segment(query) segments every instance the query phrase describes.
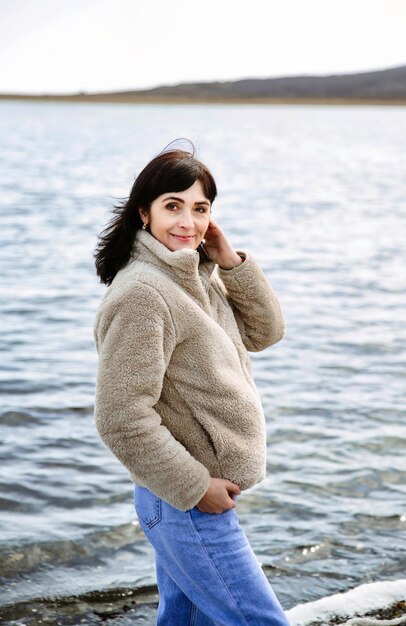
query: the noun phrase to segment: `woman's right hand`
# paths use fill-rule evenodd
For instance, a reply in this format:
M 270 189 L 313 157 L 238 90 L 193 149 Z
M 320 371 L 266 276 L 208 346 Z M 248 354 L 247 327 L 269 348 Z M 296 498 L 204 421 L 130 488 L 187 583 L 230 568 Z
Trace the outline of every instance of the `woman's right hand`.
M 236 507 L 236 503 L 231 496 L 230 498 L 229 491 L 232 494 L 240 495 L 241 491 L 240 487 L 238 485 L 227 479 L 212 477 L 209 488 L 204 495 L 196 505 L 200 511 L 208 513 L 222 513 L 226 510 Z

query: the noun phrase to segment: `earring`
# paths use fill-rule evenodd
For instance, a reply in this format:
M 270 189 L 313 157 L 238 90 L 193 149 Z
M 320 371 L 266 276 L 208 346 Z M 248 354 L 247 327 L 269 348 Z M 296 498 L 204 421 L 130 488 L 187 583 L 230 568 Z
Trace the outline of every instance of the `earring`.
M 147 226 L 147 223 L 143 223 L 142 229 L 145 230 L 146 230 Z

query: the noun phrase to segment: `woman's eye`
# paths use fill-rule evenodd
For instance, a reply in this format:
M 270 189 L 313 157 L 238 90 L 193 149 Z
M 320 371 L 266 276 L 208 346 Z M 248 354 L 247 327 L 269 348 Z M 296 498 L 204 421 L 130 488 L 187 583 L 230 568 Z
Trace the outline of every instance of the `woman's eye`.
M 170 204 L 166 205 L 167 208 L 174 207 L 175 207 L 176 209 L 177 205 L 173 203 L 168 203 Z
M 207 210 L 207 208 L 203 206 L 202 207 L 198 207 L 198 209 L 197 210 L 203 213 L 205 213 Z

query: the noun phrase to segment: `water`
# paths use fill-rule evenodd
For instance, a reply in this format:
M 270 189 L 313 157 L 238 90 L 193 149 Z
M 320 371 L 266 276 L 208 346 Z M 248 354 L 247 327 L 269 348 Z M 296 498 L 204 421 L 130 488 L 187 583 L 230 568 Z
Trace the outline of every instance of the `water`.
M 396 581 L 404 576 L 406 562 L 405 453 L 405 395 L 406 181 L 404 163 L 406 108 L 239 105 L 125 105 L 11 102 L 0 102 L 1 360 L 0 566 L 2 579 L 0 617 L 8 624 L 95 624 L 108 617 L 110 624 L 153 623 L 157 599 L 152 551 L 137 523 L 132 501 L 132 485 L 124 469 L 99 440 L 92 420 L 97 358 L 92 335 L 94 315 L 105 287 L 97 282 L 92 256 L 97 236 L 109 218 L 112 203 L 128 194 L 136 173 L 173 138 L 190 137 L 213 172 L 220 189 L 212 213 L 236 247 L 252 250 L 279 296 L 287 320 L 286 339 L 263 352 L 250 355 L 268 422 L 268 478 L 240 496 L 237 509 L 241 522 L 268 577 L 286 609 L 371 582 Z

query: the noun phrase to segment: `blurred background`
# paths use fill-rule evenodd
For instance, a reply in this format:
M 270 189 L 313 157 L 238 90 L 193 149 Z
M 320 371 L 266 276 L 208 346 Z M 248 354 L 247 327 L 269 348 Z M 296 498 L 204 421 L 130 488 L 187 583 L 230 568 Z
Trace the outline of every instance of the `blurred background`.
M 158 599 L 152 550 L 139 526 L 133 504 L 133 486 L 122 466 L 101 443 L 92 420 L 97 363 L 92 331 L 94 316 L 105 289 L 96 276 L 93 255 L 98 235 L 110 219 L 112 205 L 128 195 L 135 178 L 148 161 L 175 139 L 188 150 L 190 140 L 215 177 L 219 191 L 212 213 L 235 247 L 252 251 L 282 302 L 288 332 L 282 342 L 250 357 L 266 415 L 268 434 L 268 478 L 240 496 L 237 509 L 241 523 L 292 624 L 346 623 L 356 614 L 365 616 L 363 624 L 406 623 L 405 391 L 406 185 L 405 167 L 406 93 L 405 1 L 320 1 L 185 2 L 110 0 L 52 1 L 0 0 L 0 259 L 1 263 L 0 466 L 0 618 L 3 624 L 154 624 Z

